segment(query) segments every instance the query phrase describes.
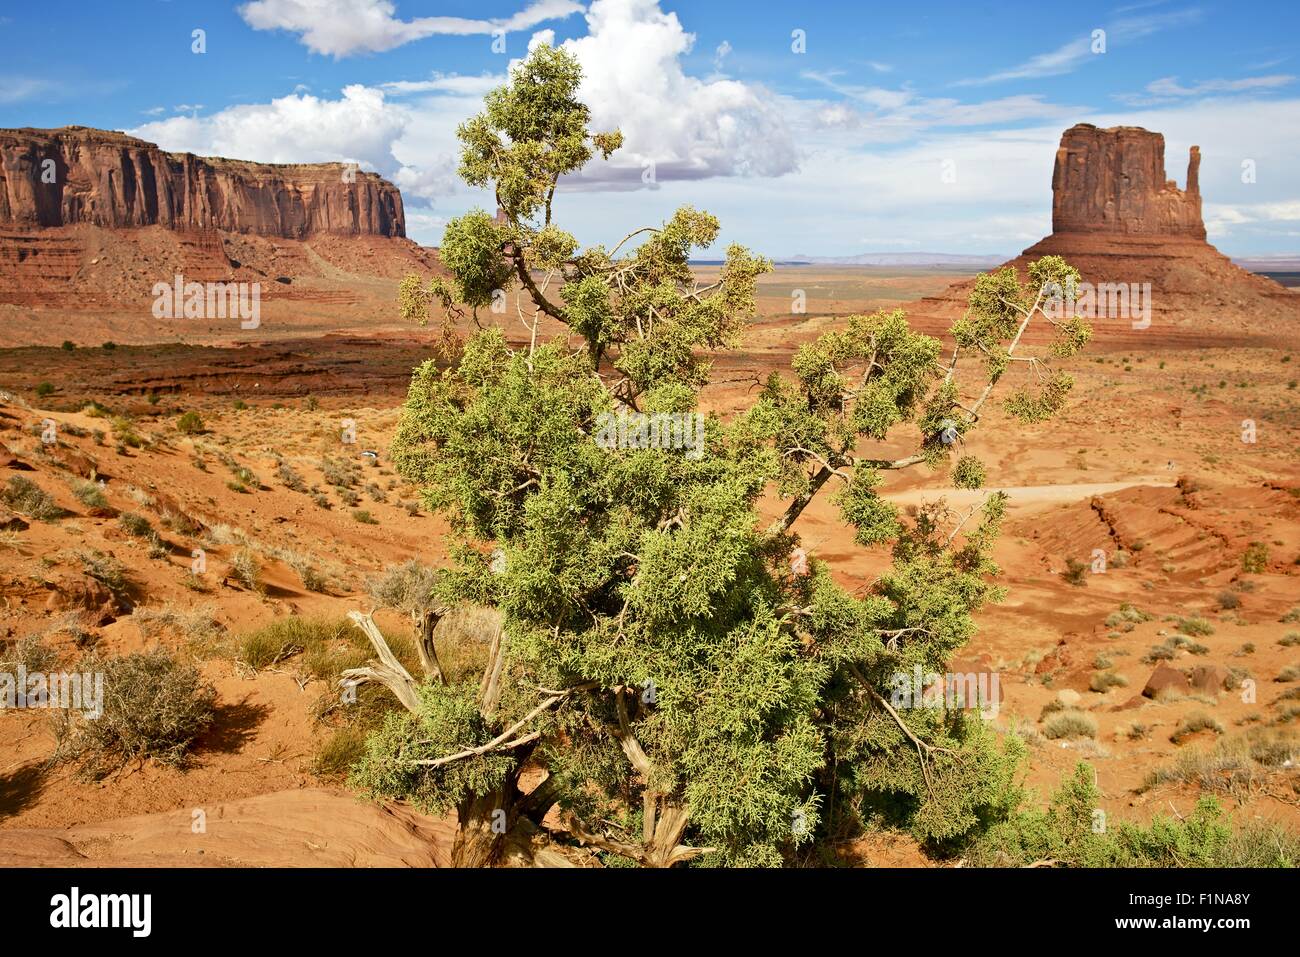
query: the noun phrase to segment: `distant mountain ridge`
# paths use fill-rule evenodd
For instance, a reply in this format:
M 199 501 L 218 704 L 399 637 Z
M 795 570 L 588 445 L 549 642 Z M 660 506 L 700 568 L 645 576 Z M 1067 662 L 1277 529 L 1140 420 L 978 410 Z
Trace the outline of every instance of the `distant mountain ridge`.
M 1011 257 L 1002 254 L 980 255 L 921 252 L 879 252 L 836 257 L 797 255 L 780 259 L 783 264 L 887 266 L 945 266 L 979 268 L 996 267 Z

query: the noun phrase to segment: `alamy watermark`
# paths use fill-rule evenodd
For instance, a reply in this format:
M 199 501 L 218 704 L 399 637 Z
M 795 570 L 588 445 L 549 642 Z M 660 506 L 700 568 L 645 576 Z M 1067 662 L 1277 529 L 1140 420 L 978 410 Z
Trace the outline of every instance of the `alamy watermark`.
M 261 282 L 186 282 L 182 274 L 176 273 L 171 284 L 161 281 L 154 284 L 150 293 L 155 297 L 151 312 L 156 319 L 216 319 L 239 318 L 241 329 L 250 330 L 260 327 Z
M 1077 317 L 1087 319 L 1129 319 L 1134 329 L 1147 329 L 1151 322 L 1151 283 L 1109 283 L 1067 282 L 1064 286 L 1054 282 L 1044 286 L 1043 314 L 1053 320 L 1067 319 Z
M 704 449 L 704 416 L 700 413 L 630 413 L 621 411 L 617 413 L 603 412 L 597 416 L 595 440 L 600 447 L 608 449 L 686 449 L 686 458 L 701 459 Z
M 0 672 L 0 710 L 19 708 L 43 708 L 81 711 L 86 718 L 96 720 L 103 714 L 103 698 L 104 672 L 63 672 L 51 673 L 28 671 L 24 665 L 18 664 L 15 672 Z
M 896 672 L 891 678 L 891 706 L 900 709 L 925 708 L 944 710 L 979 709 L 982 718 L 989 719 L 997 716 L 1000 700 L 1000 678 L 997 672 L 945 673 L 924 673 L 918 664 L 911 672 Z

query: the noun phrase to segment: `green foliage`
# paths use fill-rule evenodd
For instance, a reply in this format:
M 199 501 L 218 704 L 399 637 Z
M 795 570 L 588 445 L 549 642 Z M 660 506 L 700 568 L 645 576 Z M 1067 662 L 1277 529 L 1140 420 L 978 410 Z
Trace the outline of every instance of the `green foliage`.
M 436 767 L 423 766 L 415 762 L 432 760 L 486 744 L 494 735 L 478 708 L 474 686 L 468 683 L 450 687 L 430 683 L 421 689 L 421 713 L 418 718 L 407 712 L 392 712 L 385 719 L 381 728 L 367 739 L 364 754 L 354 768 L 349 783 L 377 797 L 402 797 L 430 813 L 441 813 L 472 796 L 491 792 L 502 785 L 515 765 L 510 753 L 490 753 Z
M 1283 831 L 1253 828 L 1234 833 L 1216 799 L 1202 796 L 1191 813 L 1181 819 L 1158 816 L 1145 826 L 1129 822 L 1098 825 L 1101 797 L 1092 768 L 1081 762 L 1071 777 L 1054 793 L 1046 810 L 1030 809 L 1019 811 L 981 836 L 964 854 L 968 865 L 1002 867 L 1044 862 L 1070 867 L 1219 867 L 1252 866 L 1292 867 L 1297 861 L 1297 840 Z
M 513 348 L 498 328 L 477 329 L 447 364 L 427 361 L 415 370 L 391 452 L 395 468 L 452 527 L 449 568 L 393 572 L 373 585 L 386 604 L 411 610 L 472 604 L 496 609 L 504 623 L 497 699 L 473 676 L 423 684 L 416 713 L 393 714 L 369 740 L 352 782 L 375 795 L 406 798 L 469 821 L 478 805 L 510 808 L 524 767 L 544 767 L 550 800 L 606 853 L 643 863 L 779 865 L 799 848 L 876 825 L 905 828 L 935 850 L 962 846 L 1019 807 L 1023 744 L 966 710 L 889 705 L 898 675 L 939 673 L 974 633 L 973 612 L 1000 597 L 991 551 L 1005 512 L 1006 495 L 991 492 L 970 515 L 956 516 L 940 501 L 901 513 L 879 494 L 887 471 L 922 465 L 939 468 L 980 423 L 980 407 L 1004 375 L 1035 384 L 1012 403 L 1026 419 L 1050 416 L 1067 398 L 1069 379 L 1044 367 L 1087 342 L 1087 326 L 1061 322 L 1048 352 L 1017 369 L 1020 331 L 1041 315 L 1044 289 L 1078 274 L 1055 256 L 1032 264 L 1027 284 L 1011 270 L 980 278 L 967 316 L 953 328 L 958 354 L 947 356 L 939 340 L 912 331 L 902 310 L 859 316 L 797 351 L 790 378 L 773 373 L 748 409 L 726 422 L 704 415 L 700 448 L 616 447 L 597 441 L 607 414 L 695 414 L 711 351 L 732 347 L 755 310 L 756 280 L 771 264 L 733 244 L 715 283 L 699 286 L 689 257 L 717 243 L 720 223 L 708 213 L 685 206 L 660 225 L 632 231 L 612 249 L 584 248 L 551 221 L 557 179 L 620 145 L 618 134 L 588 134 L 577 63 L 566 52 L 540 45 L 460 130 L 462 178 L 494 192 L 499 218 L 476 211 L 456 221 L 443 252 L 451 282 L 404 281 L 401 298 L 407 316 L 426 321 L 437 304 L 454 318 L 516 279 L 531 302 L 534 328 L 544 317 L 565 325 L 568 335 Z M 845 589 L 815 557 L 791 561 L 799 541 L 791 526 L 827 484 L 859 545 L 889 553 L 893 564 L 868 586 Z M 977 458 L 959 456 L 953 483 L 978 489 L 986 478 Z M 784 517 L 763 527 L 759 501 L 772 490 L 789 502 Z M 892 460 L 872 446 L 914 442 L 916 453 Z
M 1242 570 L 1247 573 L 1261 574 L 1267 571 L 1269 557 L 1267 544 L 1260 542 L 1252 542 L 1243 553 L 1242 562 Z
M 199 414 L 193 411 L 187 411 L 180 416 L 176 422 L 177 429 L 181 434 L 190 435 L 200 433 L 204 431 L 204 424 L 202 419 Z

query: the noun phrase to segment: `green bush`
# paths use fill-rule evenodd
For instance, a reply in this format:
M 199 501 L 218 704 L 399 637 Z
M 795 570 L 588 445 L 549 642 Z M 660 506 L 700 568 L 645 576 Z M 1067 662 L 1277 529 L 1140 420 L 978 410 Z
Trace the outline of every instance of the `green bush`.
M 1252 542 L 1242 556 L 1242 568 L 1244 572 L 1257 574 L 1264 573 L 1267 569 L 1269 558 L 1267 544 L 1260 542 Z
M 969 867 L 1021 867 L 1041 862 L 1064 867 L 1143 867 L 1166 868 L 1209 867 L 1293 867 L 1300 863 L 1300 837 L 1280 827 L 1253 825 L 1234 832 L 1215 798 L 1203 796 L 1185 819 L 1157 816 L 1147 826 L 1121 821 L 1116 826 L 1097 814 L 1102 801 L 1093 770 L 1082 762 L 1053 795 L 1046 810 L 1019 810 L 1008 820 L 993 826 L 967 849 L 964 856 Z
M 187 411 L 180 416 L 177 420 L 176 425 L 177 430 L 182 434 L 189 435 L 198 434 L 204 431 L 204 422 L 197 412 L 191 411 Z

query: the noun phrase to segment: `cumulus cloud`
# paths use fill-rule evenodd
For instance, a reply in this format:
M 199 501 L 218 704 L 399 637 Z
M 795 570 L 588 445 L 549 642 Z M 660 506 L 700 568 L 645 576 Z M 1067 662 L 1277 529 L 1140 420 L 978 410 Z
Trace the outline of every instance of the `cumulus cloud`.
M 656 181 L 739 175 L 776 176 L 798 169 L 798 151 L 784 119 L 765 90 L 730 79 L 702 80 L 685 74 L 680 59 L 691 50 L 696 37 L 685 31 L 675 14 L 662 11 L 657 0 L 595 0 L 587 12 L 588 36 L 565 41 L 562 46 L 577 56 L 585 73 L 579 97 L 590 106 L 595 129 L 621 128 L 626 143 L 609 163 L 593 163 L 579 180 L 579 185 L 641 187 L 643 170 L 653 162 Z
M 396 5 L 390 0 L 253 0 L 238 8 L 241 17 L 256 30 L 284 30 L 299 34 L 302 42 L 313 52 L 338 58 L 364 52 L 381 52 L 434 35 L 486 35 L 494 33 L 527 30 L 547 20 L 563 18 L 582 11 L 582 6 L 574 0 L 534 0 L 517 13 L 505 18 L 486 19 L 440 16 L 402 20 L 396 16 Z
M 166 149 L 275 163 L 348 161 L 361 163 L 375 169 L 391 171 L 395 165 L 390 146 L 410 121 L 406 112 L 386 101 L 384 90 L 358 85 L 345 87 L 339 100 L 324 99 L 308 94 L 291 94 L 264 104 L 236 105 L 206 117 L 180 116 L 145 124 L 129 132 L 155 142 Z

